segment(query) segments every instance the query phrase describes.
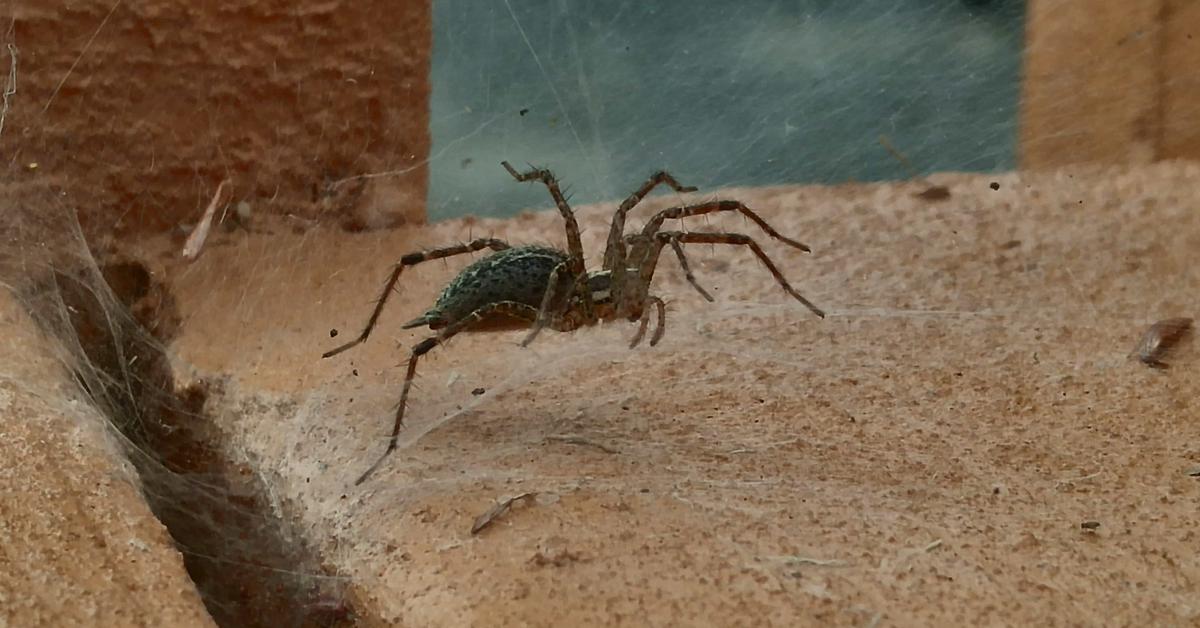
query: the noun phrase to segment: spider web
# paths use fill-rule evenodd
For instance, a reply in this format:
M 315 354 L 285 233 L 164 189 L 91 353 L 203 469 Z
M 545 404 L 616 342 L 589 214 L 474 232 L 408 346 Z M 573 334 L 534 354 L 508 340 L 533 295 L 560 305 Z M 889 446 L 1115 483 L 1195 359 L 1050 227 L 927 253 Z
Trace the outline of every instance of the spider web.
M 868 463 L 888 450 L 855 449 L 864 426 L 912 419 L 887 403 L 914 393 L 898 383 L 873 390 L 862 411 L 821 391 L 867 372 L 897 383 L 910 370 L 991 366 L 1016 357 L 987 343 L 994 336 L 1027 341 L 1064 326 L 1095 337 L 1104 350 L 1047 347 L 1028 371 L 1048 376 L 1056 363 L 1111 372 L 1129 363 L 1117 319 L 1147 325 L 1157 312 L 1179 312 L 1197 283 L 1196 270 L 1181 261 L 1196 219 L 1183 210 L 1188 194 L 1165 201 L 1112 173 L 1091 170 L 1078 178 L 1022 178 L 1015 169 L 1024 2 L 752 1 L 740 3 L 435 0 L 428 211 L 429 228 L 348 235 L 272 216 L 250 216 L 248 231 L 220 222 L 199 260 L 180 260 L 181 237 L 135 243 L 85 242 L 72 208 L 53 196 L 26 197 L 1 216 L 0 280 L 51 340 L 74 387 L 61 406 L 83 402 L 106 416 L 112 441 L 137 470 L 129 475 L 170 530 L 213 615 L 222 625 L 242 625 L 248 616 L 282 625 L 330 625 L 359 604 L 382 617 L 435 626 L 470 607 L 428 574 L 448 571 L 470 592 L 487 573 L 453 571 L 470 557 L 504 563 L 503 543 L 475 543 L 468 524 L 496 500 L 529 491 L 547 513 L 557 501 L 603 492 L 593 512 L 618 511 L 636 490 L 660 493 L 701 522 L 733 516 L 772 522 L 791 516 L 780 494 L 861 499 L 851 478 L 882 475 Z M 528 350 L 518 347 L 521 334 L 461 335 L 421 360 L 399 449 L 367 485 L 351 486 L 385 446 L 410 348 L 429 332 L 401 330 L 472 257 L 453 258 L 409 270 L 370 341 L 330 361 L 318 356 L 359 331 L 391 263 L 401 254 L 485 236 L 562 246 L 562 221 L 552 211 L 543 186 L 513 183 L 499 161 L 552 168 L 579 210 L 589 268 L 597 267 L 613 206 L 658 168 L 701 190 L 686 196 L 660 190 L 638 207 L 631 230 L 662 207 L 715 198 L 748 198 L 786 233 L 814 246 L 812 256 L 786 250 L 738 216 L 713 216 L 670 228 L 748 233 L 763 245 L 798 289 L 830 314 L 823 322 L 786 297 L 747 251 L 730 247 L 688 247 L 695 273 L 718 300 L 708 305 L 685 282 L 669 250 L 663 256 L 654 289 L 669 301 L 667 338 L 660 349 L 628 350 L 632 325 L 610 324 L 568 335 L 545 332 Z M 1176 234 L 1153 230 L 1131 210 L 1067 235 L 1007 224 L 1003 212 L 1048 195 L 1101 207 L 1118 190 L 1182 226 Z M 1165 251 L 1152 268 L 1181 267 L 1149 298 L 1137 275 L 1114 281 L 1095 275 L 1078 249 L 1104 247 L 1133 259 L 1138 245 L 1109 237 L 1122 224 Z M 796 554 L 780 540 L 758 546 L 713 541 L 736 568 L 767 569 L 761 554 Z M 931 346 L 854 344 L 856 333 L 879 328 L 942 341 Z M 572 564 L 569 552 L 550 556 L 545 535 L 513 533 L 512 547 L 536 548 L 534 566 Z M 829 485 L 825 470 L 791 461 L 822 453 L 821 447 L 853 454 Z M 742 458 L 795 447 L 800 454 L 757 474 L 736 466 Z M 971 287 L 989 276 L 1004 276 L 1008 293 L 992 296 Z M 1035 242 L 1063 264 L 1038 266 L 1021 247 Z M 998 205 L 965 201 L 991 180 Z M 940 205 L 918 195 L 940 185 L 957 199 Z M 893 188 L 838 188 L 838 183 L 898 181 Z M 803 430 L 835 424 L 840 437 L 820 439 Z M 442 597 L 400 599 L 396 591 L 437 590 Z M 1179 182 L 1195 171 L 1164 169 L 1160 180 Z M 881 602 L 841 590 L 845 598 L 875 610 Z M 653 406 L 655 394 L 670 398 L 678 417 Z M 217 216 L 240 216 L 235 200 L 219 203 Z M 1062 302 L 1080 305 L 1072 321 L 1063 321 Z M 644 532 L 649 539 L 681 534 L 660 528 Z M 882 258 L 927 247 L 922 256 Z M 1046 218 L 1065 231 L 1067 217 Z
M 548 164 L 572 187 L 577 203 L 591 203 L 619 198 L 655 168 L 664 168 L 701 189 L 782 184 L 893 180 L 942 171 L 994 172 L 1014 168 L 1024 2 L 896 2 L 889 0 L 851 2 L 753 0 L 747 3 L 698 6 L 684 0 L 649 3 L 620 2 L 585 6 L 567 2 L 436 3 L 434 78 L 429 213 L 433 219 L 469 214 L 507 216 L 545 201 L 536 191 L 510 185 L 497 162 Z M 910 160 L 903 165 L 879 145 L 883 135 Z

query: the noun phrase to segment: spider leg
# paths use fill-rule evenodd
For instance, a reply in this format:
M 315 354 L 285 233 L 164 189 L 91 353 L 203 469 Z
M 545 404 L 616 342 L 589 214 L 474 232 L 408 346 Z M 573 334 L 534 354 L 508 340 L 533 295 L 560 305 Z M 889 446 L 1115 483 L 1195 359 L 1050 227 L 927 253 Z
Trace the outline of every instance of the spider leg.
M 629 211 L 640 202 L 657 186 L 665 184 L 680 193 L 692 192 L 698 189 L 693 186 L 683 186 L 671 175 L 663 170 L 652 175 L 618 207 L 613 217 L 604 255 L 603 269 L 611 271 L 612 282 L 618 291 L 623 283 L 627 259 L 624 235 L 626 218 Z
M 367 339 L 377 322 L 385 305 L 405 267 L 412 266 L 423 262 L 477 251 L 487 248 L 497 251 L 508 249 L 509 245 L 504 241 L 492 238 L 480 238 L 468 243 L 420 252 L 414 252 L 403 255 L 398 263 L 396 263 L 378 299 L 375 307 L 365 327 L 357 338 L 324 353 L 322 358 L 329 358 L 363 342 Z
M 655 237 L 655 250 L 651 257 L 647 259 L 642 269 L 643 277 L 653 273 L 653 266 L 656 262 L 658 254 L 662 247 L 674 240 L 684 244 L 691 243 L 725 244 L 747 246 L 764 264 L 786 292 L 799 301 L 819 317 L 824 318 L 825 313 L 800 294 L 790 285 L 776 266 L 756 242 L 751 238 L 743 234 L 730 233 L 682 232 L 659 232 Z
M 707 301 L 714 302 L 713 298 L 697 281 L 691 270 L 690 265 L 682 248 L 677 239 L 671 238 L 669 242 L 678 259 L 687 280 Z M 649 247 L 656 247 L 654 239 L 649 239 L 641 234 L 631 234 L 625 238 L 626 244 L 631 244 L 639 249 L 637 259 L 645 260 L 649 251 L 645 242 L 650 242 Z M 642 279 L 647 282 L 652 278 L 653 272 L 650 277 Z M 657 252 L 653 255 L 657 262 Z
M 402 427 L 407 400 L 415 374 L 418 359 L 437 346 L 443 344 L 457 334 L 484 320 L 489 316 L 499 314 L 532 321 L 536 314 L 532 307 L 521 303 L 505 301 L 489 304 L 478 309 L 462 319 L 453 323 L 442 330 L 436 335 L 425 339 L 412 348 L 398 407 L 396 411 L 394 425 L 387 448 L 371 467 L 356 480 L 355 485 L 361 484 L 380 467 L 385 460 L 397 447 L 398 437 Z
M 650 341 L 650 346 L 655 346 L 661 339 L 665 332 L 665 304 L 661 298 L 652 295 L 647 297 L 646 304 L 653 304 L 657 311 L 657 326 L 655 332 Z M 647 330 L 650 314 L 650 308 L 644 307 L 640 318 L 639 329 L 631 341 L 630 348 L 635 348 L 642 340 Z
M 537 336 L 544 327 L 548 326 L 553 319 L 560 313 L 556 311 L 552 317 L 550 311 L 558 297 L 560 279 L 568 266 L 570 261 L 558 265 L 551 271 L 543 297 L 542 301 L 537 311 L 536 317 L 526 337 L 521 343 L 521 347 L 527 347 Z
M 685 274 L 687 280 L 707 301 L 712 302 L 714 301 L 713 297 L 702 287 L 698 283 L 692 273 L 681 245 L 678 238 L 670 238 L 669 242 L 675 253 Z
M 506 160 L 500 163 L 517 182 L 540 181 L 546 186 L 565 222 L 571 273 L 574 277 L 578 290 L 582 294 L 584 315 L 590 320 L 594 319 L 592 298 L 586 287 L 587 276 L 579 226 L 573 211 L 565 198 L 553 173 L 547 169 L 532 168 L 524 173 L 517 172 Z
M 668 219 L 680 219 L 686 217 L 720 212 L 735 211 L 741 213 L 755 223 L 766 233 L 770 236 L 804 252 L 810 252 L 809 246 L 780 234 L 755 212 L 739 201 L 719 200 L 694 205 L 670 208 L 661 211 L 649 220 L 643 230 L 642 234 L 648 237 L 654 236 L 661 227 L 663 222 Z

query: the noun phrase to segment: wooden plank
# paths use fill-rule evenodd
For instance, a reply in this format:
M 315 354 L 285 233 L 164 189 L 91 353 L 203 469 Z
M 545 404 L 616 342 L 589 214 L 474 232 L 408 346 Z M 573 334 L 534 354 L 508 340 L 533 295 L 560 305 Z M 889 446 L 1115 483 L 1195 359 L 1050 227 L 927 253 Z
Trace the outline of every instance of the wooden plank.
M 59 2 L 17 0 L 4 42 L 17 50 L 18 93 L 12 98 L 0 144 L 12 180 L 56 186 L 65 194 L 63 202 L 77 207 L 85 230 L 121 235 L 172 230 L 196 222 L 222 180 L 229 178 L 228 199 L 248 203 L 254 214 L 289 214 L 305 218 L 336 221 L 351 229 L 424 221 L 429 145 L 429 77 L 432 40 L 431 2 L 376 0 L 194 2 L 86 0 Z M 9 46 L 0 45 L 0 73 L 12 69 Z M 394 177 L 354 178 L 377 172 L 395 172 Z
M 1168 20 L 1165 30 L 1165 52 L 1163 61 L 1164 127 L 1161 157 L 1165 159 L 1179 158 L 1200 159 L 1200 0 L 1167 0 L 1168 7 L 1166 13 Z
M 1027 6 L 1024 72 L 1022 91 L 1019 161 L 1022 168 L 1043 168 L 1083 162 L 1116 163 L 1146 163 L 1156 158 L 1162 130 L 1162 114 L 1156 69 L 1161 55 L 1158 26 L 1164 0 L 1115 1 L 1109 0 L 1031 0 Z

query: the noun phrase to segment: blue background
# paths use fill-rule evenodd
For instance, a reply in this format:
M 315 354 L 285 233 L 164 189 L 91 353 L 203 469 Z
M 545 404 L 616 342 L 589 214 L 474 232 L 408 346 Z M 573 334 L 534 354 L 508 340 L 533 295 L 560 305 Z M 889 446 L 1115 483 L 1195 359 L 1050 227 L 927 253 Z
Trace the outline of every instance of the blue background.
M 544 189 L 514 183 L 498 164 L 502 160 L 553 168 L 577 204 L 621 198 L 660 167 L 702 190 L 723 186 L 908 179 L 909 171 L 879 144 L 883 134 L 919 171 L 994 171 L 1014 168 L 1024 3 L 1017 0 L 879 0 L 586 2 L 578 0 L 435 0 L 429 213 L 432 220 L 461 215 L 508 216 L 524 208 L 549 206 Z

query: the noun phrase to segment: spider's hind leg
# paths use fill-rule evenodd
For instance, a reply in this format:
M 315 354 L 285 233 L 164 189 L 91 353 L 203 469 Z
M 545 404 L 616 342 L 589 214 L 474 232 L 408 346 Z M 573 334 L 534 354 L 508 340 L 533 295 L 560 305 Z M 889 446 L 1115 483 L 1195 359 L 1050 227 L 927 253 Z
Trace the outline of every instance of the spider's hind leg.
M 399 433 L 403 426 L 404 414 L 409 393 L 415 376 L 418 359 L 439 345 L 443 344 L 458 333 L 462 332 L 494 315 L 503 315 L 530 321 L 536 317 L 536 313 L 532 307 L 521 303 L 506 301 L 485 305 L 464 318 L 449 325 L 436 335 L 425 339 L 416 345 L 412 349 L 389 443 L 384 453 L 377 459 L 373 465 L 356 480 L 355 485 L 361 484 L 380 467 L 387 458 L 397 447 Z
M 579 225 L 554 175 L 550 170 L 534 168 L 524 173 L 517 172 L 506 160 L 500 163 L 516 181 L 520 182 L 541 181 L 547 188 L 564 220 L 568 246 L 570 272 L 575 279 L 576 288 L 581 294 L 584 317 L 594 321 L 594 308 L 590 293 L 586 289 L 587 276 Z
M 500 163 L 517 182 L 541 181 L 546 187 L 564 219 L 568 244 L 568 252 L 572 258 L 572 270 L 578 273 L 583 272 L 583 252 L 579 227 L 573 211 L 568 204 L 555 176 L 550 170 L 534 168 L 527 172 L 521 173 L 514 169 L 506 160 Z
M 373 330 L 389 297 L 394 289 L 404 268 L 428 261 L 478 251 L 487 248 L 497 251 L 508 249 L 509 245 L 504 241 L 492 238 L 480 238 L 468 243 L 431 250 L 405 254 L 395 265 L 362 332 L 354 339 L 323 354 L 322 358 L 329 358 L 353 347 L 365 341 Z

